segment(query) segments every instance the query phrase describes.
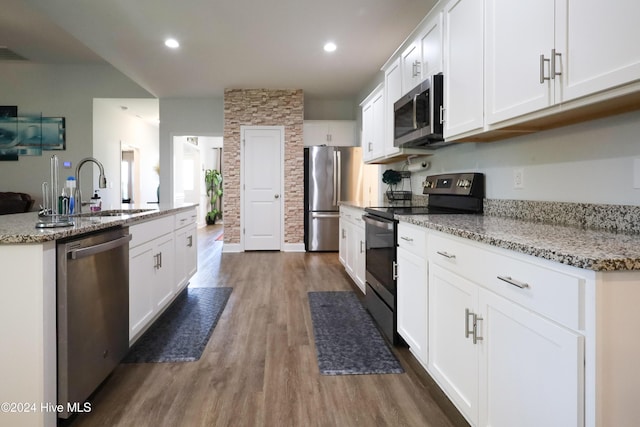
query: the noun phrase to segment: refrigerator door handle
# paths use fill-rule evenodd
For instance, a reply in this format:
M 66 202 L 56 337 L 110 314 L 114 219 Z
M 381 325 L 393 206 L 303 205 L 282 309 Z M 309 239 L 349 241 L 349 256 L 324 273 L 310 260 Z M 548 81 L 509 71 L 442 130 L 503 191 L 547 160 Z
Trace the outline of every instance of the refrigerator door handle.
M 336 213 L 312 213 L 312 215 L 311 215 L 313 219 L 318 218 L 335 218 L 340 216 L 339 212 L 334 212 Z
M 333 154 L 333 200 L 332 202 L 334 207 L 335 205 L 336 207 L 338 198 L 337 196 L 338 188 L 337 184 L 338 184 L 337 174 L 338 176 L 337 165 L 337 151 L 334 151 Z
M 342 182 L 341 178 L 342 174 L 342 160 L 341 151 L 336 151 L 337 159 L 337 192 L 336 202 L 335 205 L 337 205 L 337 201 L 338 202 L 342 200 L 341 195 Z

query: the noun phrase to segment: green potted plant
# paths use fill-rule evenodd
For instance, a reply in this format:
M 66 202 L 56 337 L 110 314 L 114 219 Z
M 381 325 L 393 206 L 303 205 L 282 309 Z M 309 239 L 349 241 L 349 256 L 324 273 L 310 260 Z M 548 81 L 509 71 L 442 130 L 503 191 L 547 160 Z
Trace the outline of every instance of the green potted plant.
M 209 197 L 210 209 L 206 216 L 206 220 L 207 224 L 214 224 L 217 218 L 221 217 L 221 210 L 219 209 L 218 202 L 223 193 L 222 186 L 223 179 L 221 173 L 215 169 L 209 169 L 205 171 L 205 180 L 207 192 L 207 196 Z

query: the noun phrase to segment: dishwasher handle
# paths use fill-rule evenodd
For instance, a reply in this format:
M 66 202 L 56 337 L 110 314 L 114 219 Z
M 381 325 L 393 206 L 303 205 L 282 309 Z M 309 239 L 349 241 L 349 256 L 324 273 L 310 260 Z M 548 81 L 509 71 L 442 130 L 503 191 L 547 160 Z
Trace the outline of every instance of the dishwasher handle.
M 78 259 L 82 258 L 113 249 L 124 245 L 128 243 L 132 238 L 132 234 L 129 234 L 120 238 L 84 248 L 76 249 L 69 251 L 69 258 L 74 259 Z

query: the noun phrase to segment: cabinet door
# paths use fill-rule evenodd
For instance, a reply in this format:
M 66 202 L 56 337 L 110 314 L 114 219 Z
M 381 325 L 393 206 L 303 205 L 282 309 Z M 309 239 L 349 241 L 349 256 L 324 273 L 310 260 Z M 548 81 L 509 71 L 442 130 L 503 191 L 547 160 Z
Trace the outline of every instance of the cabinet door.
M 373 145 L 373 158 L 383 157 L 384 153 L 384 128 L 385 130 L 384 121 L 384 91 L 380 90 L 376 97 L 372 100 L 373 116 L 373 133 L 372 137 Z
M 303 134 L 304 146 L 309 146 L 329 144 L 329 136 L 328 125 L 326 121 L 303 121 Z
M 421 45 L 420 41 L 413 42 L 401 55 L 402 67 L 402 95 L 408 92 L 420 83 L 422 79 L 422 58 Z
M 197 272 L 197 225 L 194 223 L 186 227 L 186 241 L 185 243 L 186 247 L 185 266 L 187 281 Z
M 175 250 L 173 233 L 162 237 L 155 240 L 156 244 L 156 254 L 159 255 L 157 271 L 153 285 L 153 297 L 155 305 L 158 310 L 162 309 L 171 299 L 175 293 Z
M 175 233 L 175 263 L 176 289 L 180 289 L 187 283 L 186 258 L 186 244 L 185 246 L 187 232 L 186 228 L 180 228 Z
M 373 104 L 370 102 L 363 106 L 362 111 L 362 136 L 361 134 L 362 142 L 362 151 L 363 161 L 367 161 L 374 158 L 373 133 L 374 118 L 373 113 Z
M 394 146 L 394 104 L 402 95 L 402 84 L 401 61 L 397 58 L 389 67 L 385 72 L 385 78 L 384 89 L 385 93 L 384 110 L 384 132 L 383 143 L 385 155 L 391 155 L 399 152 L 399 148 Z
M 557 50 L 561 55 L 562 73 L 562 100 L 565 101 L 638 80 L 640 76 L 640 27 L 637 22 L 640 15 L 640 3 L 636 1 L 622 0 L 614 0 L 604 3 L 593 0 L 557 0 L 556 29 Z
M 346 247 L 345 268 L 348 274 L 353 278 L 355 274 L 355 269 L 357 249 L 357 237 L 354 232 L 354 225 L 350 222 L 346 224 Z
M 541 72 L 548 78 L 550 70 L 548 62 L 540 63 L 540 54 L 549 59 L 554 44 L 555 0 L 523 0 L 515 2 L 508 0 L 486 0 L 486 52 L 485 56 L 486 118 L 488 124 L 495 123 L 547 107 L 554 102 L 554 86 L 550 80 L 541 80 Z
M 484 100 L 483 93 L 483 41 L 484 35 L 483 20 L 483 2 L 475 0 L 452 0 L 445 6 L 444 13 L 445 28 L 444 45 L 445 56 L 444 67 L 444 103 L 445 113 L 444 134 L 445 138 L 451 138 L 467 132 L 482 129 L 484 123 L 483 104 Z
M 355 131 L 356 127 L 355 121 L 350 121 L 345 120 L 341 121 L 329 121 L 328 125 L 329 127 L 329 140 L 326 145 L 339 146 L 352 146 L 356 145 L 356 135 Z
M 582 414 L 584 390 L 584 343 L 582 337 L 532 312 L 489 291 L 480 290 L 479 297 L 484 339 L 480 348 L 480 426 L 506 427 L 517 426 L 581 426 L 585 423 Z
M 398 333 L 405 339 L 413 354 L 426 366 L 427 359 L 427 261 L 402 248 L 398 248 L 397 253 L 398 272 L 397 287 L 397 323 Z
M 339 221 L 339 228 L 340 232 L 339 241 L 339 251 L 338 256 L 341 263 L 346 269 L 347 237 L 347 230 L 348 222 L 342 217 L 346 214 L 341 210 L 341 217 Z
M 354 281 L 364 294 L 366 291 L 365 280 L 366 267 L 365 262 L 366 258 L 365 251 L 365 231 L 363 227 L 357 225 L 353 228 L 356 247 L 356 258 L 354 268 Z M 361 218 L 359 221 L 362 222 Z
M 443 41 L 442 37 L 443 21 L 443 17 L 442 13 L 437 13 L 426 25 L 425 32 L 420 35 L 419 42 L 421 46 L 422 57 L 421 61 L 422 69 L 422 80 L 423 80 L 435 74 L 442 72 L 442 57 Z
M 428 313 L 428 369 L 430 373 L 443 390 L 472 425 L 476 425 L 478 418 L 478 344 L 474 344 L 471 335 L 467 337 L 465 331 L 471 328 L 471 316 L 466 316 L 466 309 L 473 313 L 477 303 L 478 286 L 432 262 L 429 266 Z
M 130 340 L 144 328 L 149 320 L 153 317 L 155 307 L 153 289 L 156 273 L 154 254 L 156 254 L 154 242 L 150 242 L 131 249 L 129 253 L 129 336 Z

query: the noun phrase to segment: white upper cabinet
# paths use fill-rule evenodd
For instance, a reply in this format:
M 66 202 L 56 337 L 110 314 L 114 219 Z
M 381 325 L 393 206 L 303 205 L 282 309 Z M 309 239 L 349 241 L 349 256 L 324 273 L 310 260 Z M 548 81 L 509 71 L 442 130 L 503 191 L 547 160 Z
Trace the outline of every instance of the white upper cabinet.
M 486 118 L 488 125 L 549 106 L 554 102 L 554 86 L 544 79 L 549 77 L 551 49 L 554 39 L 555 0 L 524 0 L 515 2 L 510 0 L 486 0 L 486 75 L 485 79 L 486 95 Z
M 421 45 L 418 40 L 410 45 L 401 55 L 402 67 L 402 94 L 406 93 L 414 87 L 418 85 L 423 79 L 422 74 L 422 58 Z
M 384 149 L 383 145 L 384 139 L 384 88 L 382 83 L 361 103 L 362 113 L 362 157 L 365 162 L 382 157 L 384 153 Z
M 403 95 L 403 77 L 402 73 L 401 60 L 397 58 L 385 71 L 385 79 L 384 86 L 386 102 L 384 108 L 384 135 L 383 149 L 385 155 L 391 155 L 400 151 L 394 144 L 394 103 Z
M 305 146 L 325 145 L 332 146 L 353 146 L 357 145 L 356 130 L 356 125 L 355 121 L 345 120 L 306 120 L 303 124 L 303 137 Z
M 483 49 L 484 26 L 483 17 L 483 2 L 476 0 L 453 0 L 445 5 L 444 14 L 444 104 L 445 112 L 444 137 L 449 139 L 483 129 L 484 124 Z
M 424 79 L 438 73 L 442 72 L 443 30 L 443 15 L 441 11 L 427 21 L 424 32 L 419 36 L 419 42 L 421 46 L 422 58 L 422 74 Z
M 640 2 L 625 0 L 612 0 L 605 3 L 594 0 L 557 0 L 556 27 L 556 51 L 562 55 L 561 65 L 562 99 L 566 101 L 639 80 L 640 76 L 640 26 L 638 22 L 640 15 Z
M 442 40 L 443 16 L 440 11 L 426 21 L 421 32 L 414 40 L 403 52 L 400 56 L 402 73 L 402 83 L 401 92 L 396 99 L 409 91 L 426 79 L 435 74 L 442 72 Z M 391 66 L 386 70 L 388 71 L 394 66 Z
M 486 123 L 490 125 L 612 88 L 640 80 L 640 45 L 631 41 L 640 38 L 640 30 L 636 22 L 640 12 L 640 3 L 621 0 L 607 2 L 606 7 L 594 0 L 526 0 L 515 2 L 507 0 L 486 0 Z

